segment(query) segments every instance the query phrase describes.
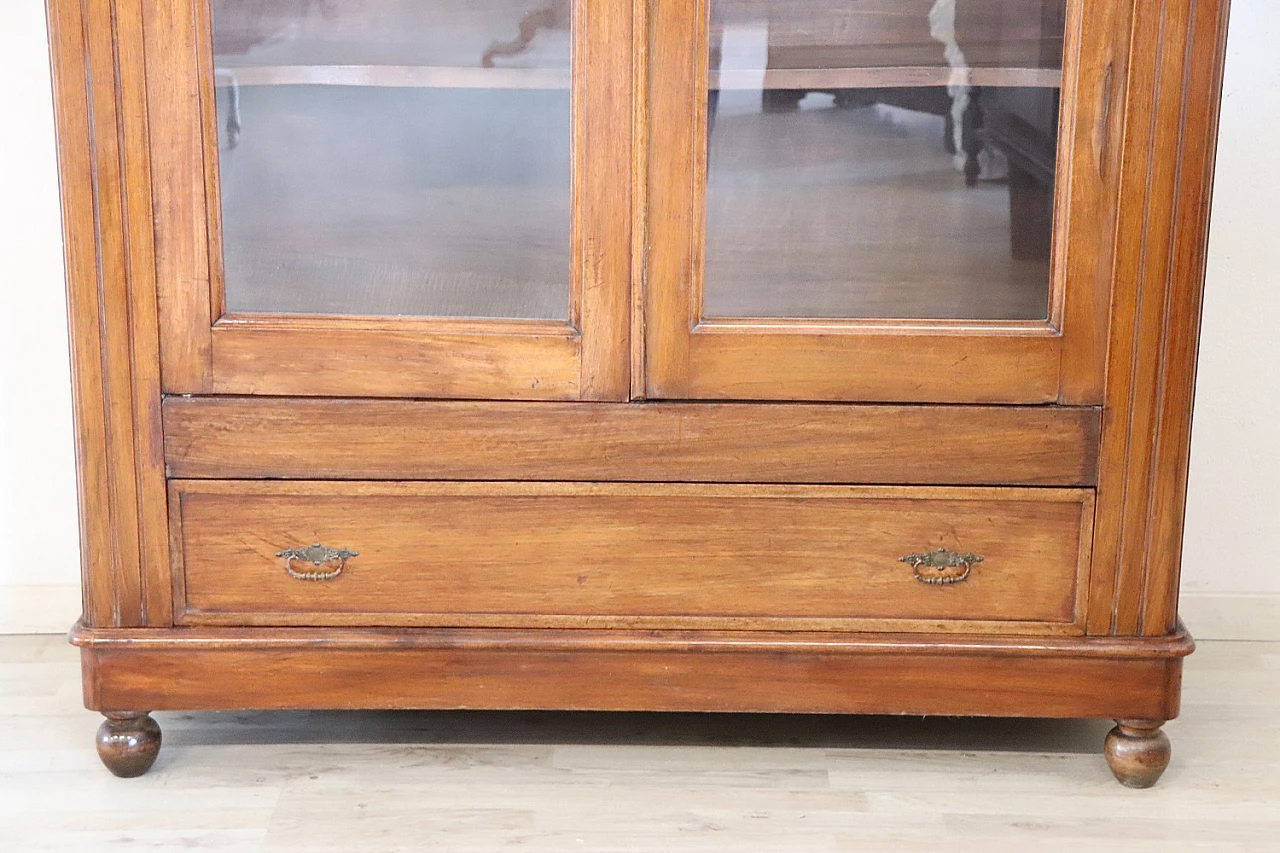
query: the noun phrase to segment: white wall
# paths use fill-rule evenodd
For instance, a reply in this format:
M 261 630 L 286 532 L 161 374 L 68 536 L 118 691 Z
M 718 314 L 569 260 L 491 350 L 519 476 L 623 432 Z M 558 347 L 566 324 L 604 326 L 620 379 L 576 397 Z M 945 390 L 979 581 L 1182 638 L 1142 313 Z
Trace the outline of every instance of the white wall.
M 68 627 L 78 614 L 78 595 L 66 592 L 79 578 L 69 371 L 52 109 L 43 3 L 39 0 L 0 0 L 0 320 L 4 327 L 0 339 L 0 630 L 41 625 Z M 38 612 L 57 607 L 54 614 Z
M 1199 363 L 1184 558 L 1183 591 L 1280 594 L 1280 573 L 1265 555 L 1280 542 L 1280 67 L 1274 47 L 1280 42 L 1280 4 L 1272 0 L 1234 0 L 1230 27 Z
M 1274 49 L 1280 36 L 1280 5 L 1273 0 L 1233 0 L 1224 88 L 1198 375 L 1182 577 L 1183 614 L 1188 625 L 1202 636 L 1229 636 L 1280 639 L 1280 576 L 1266 555 L 1280 540 L 1280 306 L 1280 154 L 1280 70 Z
M 1200 611 L 1201 634 L 1235 631 L 1243 605 L 1253 602 L 1252 619 L 1280 615 L 1280 573 L 1265 555 L 1280 539 L 1280 240 L 1280 68 L 1272 49 L 1280 40 L 1280 5 L 1273 0 L 1234 0 L 1206 299 L 1187 524 L 1183 586 L 1187 612 Z M 41 0 L 0 1 L 0 213 L 0 314 L 5 331 L 0 337 L 0 631 L 38 626 L 60 631 L 76 617 L 77 553 L 66 335 L 48 72 Z

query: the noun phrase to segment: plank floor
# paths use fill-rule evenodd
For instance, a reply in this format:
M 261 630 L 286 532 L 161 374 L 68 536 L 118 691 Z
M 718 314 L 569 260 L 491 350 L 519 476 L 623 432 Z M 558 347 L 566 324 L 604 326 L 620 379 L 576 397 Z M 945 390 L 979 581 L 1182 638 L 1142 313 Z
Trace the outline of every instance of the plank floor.
M 1204 642 L 1188 662 L 1183 717 L 1169 725 L 1175 762 L 1155 790 L 1129 791 L 1112 781 L 1100 753 L 1106 722 L 669 714 L 322 712 L 157 714 L 166 743 L 149 776 L 118 781 L 101 768 L 91 744 L 100 717 L 81 708 L 77 654 L 60 636 L 0 638 L 0 851 L 496 851 L 876 851 L 880 850 L 1011 851 L 1280 850 L 1280 644 Z

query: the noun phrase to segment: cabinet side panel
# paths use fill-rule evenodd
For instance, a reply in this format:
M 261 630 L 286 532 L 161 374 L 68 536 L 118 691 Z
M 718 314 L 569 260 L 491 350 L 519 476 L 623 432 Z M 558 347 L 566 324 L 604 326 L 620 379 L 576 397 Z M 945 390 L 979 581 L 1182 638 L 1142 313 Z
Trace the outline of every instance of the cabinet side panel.
M 106 0 L 50 0 L 49 13 L 67 265 L 69 311 L 86 622 L 100 626 L 170 625 L 157 337 L 146 128 L 146 105 L 142 82 L 141 20 L 137 6 Z
M 1175 193 L 1180 208 L 1174 222 L 1167 321 L 1171 326 L 1162 355 L 1161 373 L 1164 391 L 1158 416 L 1161 426 L 1155 442 L 1153 487 L 1145 589 L 1141 633 L 1149 635 L 1168 633 L 1176 626 L 1193 400 L 1215 160 L 1229 0 L 1201 1 L 1193 5 L 1192 33 L 1186 49 L 1187 85 L 1184 97 L 1187 124 L 1183 135 L 1179 181 Z
M 1117 261 L 1099 475 L 1098 516 L 1089 629 L 1091 633 L 1162 634 L 1174 629 L 1193 385 L 1227 4 L 1226 0 L 1175 0 L 1164 3 L 1137 3 L 1129 76 Z

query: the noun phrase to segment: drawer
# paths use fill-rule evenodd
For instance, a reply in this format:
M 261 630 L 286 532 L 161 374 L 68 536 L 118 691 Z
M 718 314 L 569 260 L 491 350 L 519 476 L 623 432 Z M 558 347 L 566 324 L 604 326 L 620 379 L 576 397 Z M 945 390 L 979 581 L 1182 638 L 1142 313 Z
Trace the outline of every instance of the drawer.
M 180 624 L 239 625 L 523 626 L 995 632 L 1081 634 L 1093 510 L 1091 490 L 1047 489 L 520 483 L 411 483 L 171 481 L 176 618 Z M 937 549 L 982 558 L 946 568 L 930 568 Z M 301 550 L 316 543 L 351 555 L 329 559 Z M 924 566 L 902 561 L 915 553 Z

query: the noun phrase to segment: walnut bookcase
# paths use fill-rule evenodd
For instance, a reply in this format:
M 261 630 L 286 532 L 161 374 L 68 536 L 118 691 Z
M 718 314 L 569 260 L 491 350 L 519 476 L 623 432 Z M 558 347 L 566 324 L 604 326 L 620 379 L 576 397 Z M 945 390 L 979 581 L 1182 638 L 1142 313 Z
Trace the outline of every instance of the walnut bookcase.
M 1227 0 L 957 0 L 954 40 L 974 65 L 966 78 L 928 35 L 926 0 L 914 34 L 869 28 L 866 44 L 819 45 L 827 61 L 805 59 L 836 4 L 807 0 L 753 31 L 740 0 L 575 1 L 566 12 L 513 1 L 508 19 L 476 25 L 497 41 L 521 34 L 496 60 L 458 59 L 409 22 L 374 40 L 356 3 L 321 16 L 285 3 L 315 35 L 307 60 L 273 58 L 279 33 L 255 36 L 233 0 L 94 0 L 49 0 L 62 184 L 78 448 L 85 611 L 71 636 L 82 652 L 86 705 L 105 714 L 98 751 L 117 775 L 145 773 L 160 747 L 151 711 L 250 708 L 535 708 L 1114 717 L 1105 755 L 1122 783 L 1152 785 L 1170 757 L 1160 725 L 1178 713 L 1181 666 L 1193 643 L 1176 616 L 1181 527 Z M 1016 270 L 1044 271 L 1042 316 L 797 309 L 795 316 L 717 311 L 715 281 L 733 280 L 738 295 L 800 293 L 800 274 L 780 292 L 753 265 L 805 245 L 810 256 L 844 258 L 852 241 L 796 219 L 807 205 L 858 212 L 827 184 L 813 184 L 763 242 L 724 236 L 728 214 L 764 216 L 771 207 L 712 202 L 736 186 L 721 169 L 767 170 L 769 136 L 788 132 L 824 163 L 845 163 L 820 134 L 872 141 L 888 115 L 945 130 L 971 178 L 930 171 L 956 205 L 1011 193 L 1012 218 L 1043 197 L 1053 253 Z M 491 188 L 510 193 L 510 213 L 463 252 L 435 248 L 474 293 L 535 268 L 548 222 L 565 220 L 563 315 L 241 310 L 232 280 L 268 287 L 262 269 L 304 269 L 288 287 L 311 287 L 336 252 L 351 252 L 333 274 L 412 283 L 414 241 L 359 219 L 365 169 L 398 161 L 361 152 L 341 189 L 322 172 L 265 196 L 238 174 L 290 175 L 307 157 L 251 159 L 289 129 L 303 98 L 363 117 L 361 98 L 384 99 L 410 123 L 419 105 L 446 104 L 458 128 L 512 110 L 559 141 L 549 179 L 487 184 L 428 171 L 404 203 L 424 241 L 473 220 L 438 209 L 492 210 Z M 1056 168 L 1040 196 L 1007 138 L 981 127 L 1025 127 Z M 346 192 L 350 215 L 327 232 L 295 193 Z M 983 61 L 991 31 L 1016 47 L 1027 31 L 1040 60 Z M 894 264 L 906 293 L 924 249 L 867 254 Z M 1010 164 L 1008 183 L 975 179 L 982 147 Z M 352 145 L 382 145 L 382 124 L 341 124 Z M 245 267 L 264 251 L 263 232 L 302 259 Z M 522 50 L 563 43 L 565 60 L 519 63 Z M 359 255 L 366 239 L 385 240 L 401 266 Z M 379 55 L 335 62 L 328 49 L 359 41 Z M 1021 104 L 1054 106 L 1048 126 L 1019 120 Z M 742 62 L 749 39 L 767 39 L 768 61 Z M 541 145 L 535 140 L 486 163 L 497 170 Z M 489 269 L 514 245 L 529 250 L 497 273 Z M 376 0 L 393 17 L 407 4 Z

